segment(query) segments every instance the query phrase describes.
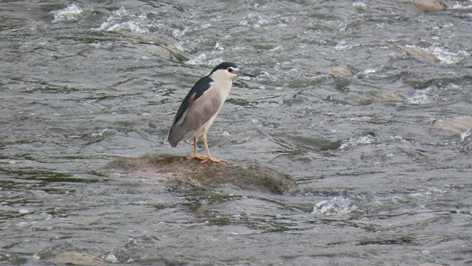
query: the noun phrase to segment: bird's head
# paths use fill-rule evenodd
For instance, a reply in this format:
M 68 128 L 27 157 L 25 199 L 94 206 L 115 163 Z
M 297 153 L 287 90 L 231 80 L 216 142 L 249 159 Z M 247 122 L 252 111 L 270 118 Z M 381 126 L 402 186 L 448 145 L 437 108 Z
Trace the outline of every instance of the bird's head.
M 214 68 L 211 72 L 209 76 L 212 77 L 210 76 L 218 75 L 216 76 L 227 78 L 231 80 L 235 79 L 237 75 L 236 74 L 239 70 L 237 66 L 234 63 L 224 62 Z

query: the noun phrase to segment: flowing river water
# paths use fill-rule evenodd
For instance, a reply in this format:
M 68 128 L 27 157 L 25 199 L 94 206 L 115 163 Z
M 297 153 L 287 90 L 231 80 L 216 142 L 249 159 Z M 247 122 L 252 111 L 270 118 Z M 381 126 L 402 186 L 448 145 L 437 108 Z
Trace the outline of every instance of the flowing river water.
M 0 265 L 447 265 L 472 265 L 472 104 L 472 1 L 445 1 L 446 9 L 426 13 L 409 1 L 156 1 L 0 1 Z M 232 61 L 250 75 L 237 78 L 227 102 L 209 132 L 211 154 L 235 164 L 256 163 L 283 171 L 295 179 L 300 191 L 283 195 L 234 189 L 186 192 L 173 190 L 148 180 L 105 173 L 102 166 L 120 157 L 167 153 L 184 156 L 192 153 L 190 141 L 172 149 L 165 139 L 177 107 L 192 85 L 221 61 Z

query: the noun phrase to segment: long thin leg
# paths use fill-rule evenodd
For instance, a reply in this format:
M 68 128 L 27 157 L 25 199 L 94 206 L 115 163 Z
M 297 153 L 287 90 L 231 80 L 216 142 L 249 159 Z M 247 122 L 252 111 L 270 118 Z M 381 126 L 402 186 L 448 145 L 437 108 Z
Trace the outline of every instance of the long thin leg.
M 194 156 L 197 156 L 198 155 L 197 146 L 197 139 L 198 138 L 194 137 Z
M 227 160 L 219 159 L 215 158 L 211 156 L 207 141 L 207 133 L 205 130 L 203 134 L 203 139 L 205 147 L 207 153 L 207 157 L 203 160 L 202 161 L 201 163 L 205 163 L 209 161 L 217 163 L 226 162 L 227 162 Z
M 196 159 L 200 160 L 204 160 L 207 158 L 204 156 L 202 156 L 198 154 L 197 147 L 197 139 L 198 138 L 194 137 L 194 155 L 186 158 L 188 159 L 186 160 Z

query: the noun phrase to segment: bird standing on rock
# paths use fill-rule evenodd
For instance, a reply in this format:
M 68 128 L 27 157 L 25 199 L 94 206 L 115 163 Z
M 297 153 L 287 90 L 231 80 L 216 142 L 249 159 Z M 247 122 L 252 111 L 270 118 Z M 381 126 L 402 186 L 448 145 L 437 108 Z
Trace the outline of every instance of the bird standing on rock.
M 193 138 L 194 142 L 194 155 L 186 159 L 197 159 L 204 163 L 211 161 L 217 163 L 228 161 L 220 159 L 211 156 L 207 141 L 207 134 L 208 130 L 221 109 L 225 101 L 228 96 L 232 86 L 232 81 L 237 77 L 236 73 L 239 69 L 234 63 L 224 62 L 215 67 L 208 75 L 200 79 L 192 88 L 182 102 L 175 116 L 172 126 L 169 131 L 167 139 L 172 147 L 176 147 L 181 140 L 189 139 Z M 199 155 L 197 151 L 197 138 L 203 135 L 203 140 L 206 150 L 207 156 Z

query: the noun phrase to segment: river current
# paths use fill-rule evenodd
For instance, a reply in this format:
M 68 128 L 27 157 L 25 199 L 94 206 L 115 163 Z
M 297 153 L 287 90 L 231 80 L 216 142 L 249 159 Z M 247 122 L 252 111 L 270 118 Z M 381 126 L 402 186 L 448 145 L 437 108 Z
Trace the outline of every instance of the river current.
M 445 1 L 446 9 L 426 13 L 409 1 L 168 1 L 1 1 L 0 9 L 0 264 L 5 265 L 122 265 L 472 265 L 472 118 L 472 59 L 472 1 Z M 149 181 L 105 174 L 101 167 L 120 157 L 167 153 L 185 156 L 192 154 L 192 142 L 185 142 L 172 149 L 165 138 L 181 100 L 196 81 L 223 60 L 233 62 L 250 75 L 238 78 L 224 107 L 209 132 L 211 154 L 236 164 L 256 162 L 285 172 L 295 179 L 301 191 L 284 196 L 240 190 L 186 193 L 173 191 Z

